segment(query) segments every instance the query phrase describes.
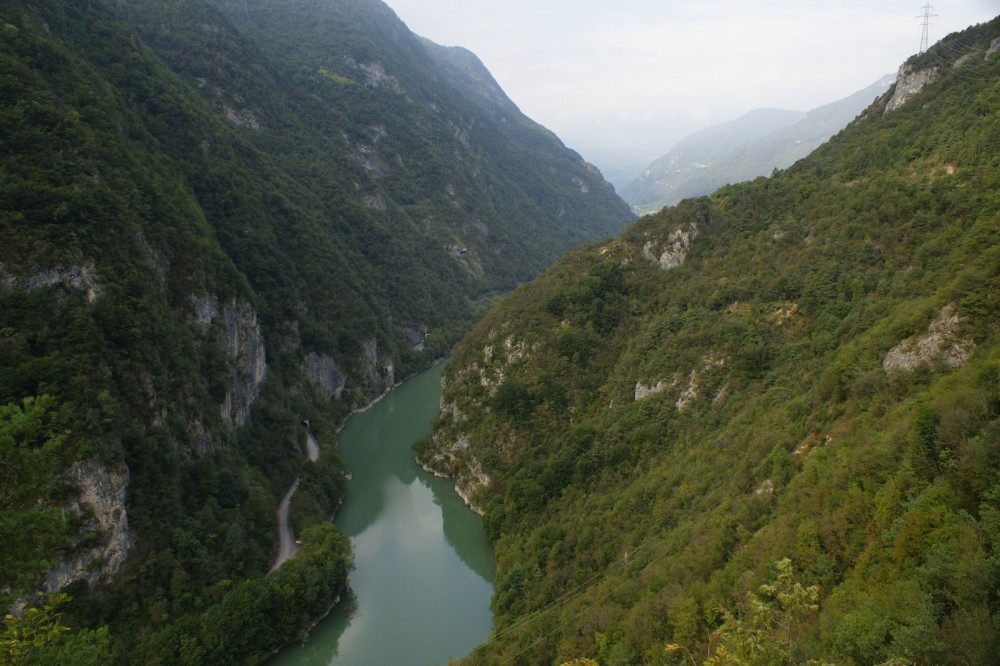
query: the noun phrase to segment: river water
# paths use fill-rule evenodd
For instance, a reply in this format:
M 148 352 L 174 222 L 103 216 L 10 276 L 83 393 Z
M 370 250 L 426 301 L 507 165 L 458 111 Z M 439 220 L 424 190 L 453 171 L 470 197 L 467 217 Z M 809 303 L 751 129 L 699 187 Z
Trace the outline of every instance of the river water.
M 312 633 L 306 643 L 287 648 L 268 663 L 273 665 L 398 666 L 442 664 L 485 641 L 493 625 L 488 605 L 494 588 L 494 558 L 480 519 L 455 495 L 452 481 L 429 476 L 415 464 L 411 444 L 427 434 L 439 409 L 441 364 L 402 384 L 367 411 L 352 416 L 339 435 L 339 445 L 347 469 L 353 476 L 335 522 L 354 542 L 355 569 L 350 576 L 348 595 Z

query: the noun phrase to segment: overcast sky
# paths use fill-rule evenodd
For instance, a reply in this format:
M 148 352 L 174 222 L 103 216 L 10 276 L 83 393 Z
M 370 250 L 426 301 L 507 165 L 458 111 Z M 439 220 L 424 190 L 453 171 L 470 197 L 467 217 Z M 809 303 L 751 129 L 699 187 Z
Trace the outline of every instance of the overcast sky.
M 608 171 L 618 142 L 622 160 L 649 163 L 635 153 L 646 150 L 652 160 L 693 129 L 732 119 L 753 108 L 768 107 L 806 110 L 847 96 L 895 70 L 904 59 L 919 50 L 924 0 L 578 0 L 386 0 L 412 31 L 443 45 L 465 47 L 477 53 L 515 103 L 529 116 L 556 132 L 565 142 Z M 934 4 L 930 41 L 1000 14 L 1000 0 L 937 0 Z

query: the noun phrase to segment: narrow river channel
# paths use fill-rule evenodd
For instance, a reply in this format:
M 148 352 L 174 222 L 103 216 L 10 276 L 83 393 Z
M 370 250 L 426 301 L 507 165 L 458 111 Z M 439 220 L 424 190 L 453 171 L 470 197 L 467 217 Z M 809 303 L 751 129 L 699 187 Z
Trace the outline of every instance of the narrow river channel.
M 367 411 L 352 416 L 339 435 L 339 446 L 348 470 L 353 476 L 335 522 L 352 540 L 355 550 L 355 570 L 351 573 L 349 594 L 311 633 L 306 643 L 285 649 L 268 663 L 277 666 L 305 665 L 364 666 L 421 666 L 444 663 L 486 640 L 493 625 L 488 605 L 494 588 L 494 559 L 479 517 L 467 509 L 453 490 L 453 482 L 428 475 L 416 465 L 411 445 L 429 432 L 439 409 L 441 364 L 402 384 Z

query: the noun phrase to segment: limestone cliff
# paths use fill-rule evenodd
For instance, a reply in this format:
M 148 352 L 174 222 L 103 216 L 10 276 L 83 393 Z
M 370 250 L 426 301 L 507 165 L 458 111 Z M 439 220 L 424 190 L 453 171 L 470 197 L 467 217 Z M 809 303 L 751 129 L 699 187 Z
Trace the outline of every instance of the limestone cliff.
M 888 352 L 883 361 L 884 372 L 892 378 L 922 367 L 939 363 L 951 368 L 958 368 L 966 362 L 971 354 L 974 346 L 973 341 L 962 337 L 959 333 L 961 322 L 956 304 L 952 303 L 941 309 L 924 334 L 913 336 L 901 342 Z
M 127 492 L 130 476 L 127 468 L 112 469 L 94 460 L 76 462 L 70 469 L 68 475 L 76 484 L 79 494 L 65 509 L 82 519 L 81 534 L 96 534 L 95 545 L 67 561 L 61 561 L 45 576 L 44 590 L 51 592 L 60 590 L 70 583 L 84 579 L 91 587 L 100 580 L 108 580 L 117 574 L 125 560 L 132 545 L 132 539 L 129 531 L 126 504 Z
M 901 108 L 904 104 L 923 90 L 928 84 L 932 83 L 938 78 L 939 72 L 937 68 L 917 69 L 910 61 L 900 67 L 897 77 L 896 88 L 885 109 L 886 115 Z
M 395 375 L 395 364 L 392 357 L 381 352 L 377 339 L 373 337 L 363 342 L 362 347 L 362 356 L 360 360 L 364 388 L 371 396 L 377 396 L 394 386 L 396 382 Z
M 219 408 L 222 420 L 228 428 L 247 425 L 249 419 L 250 409 L 260 390 L 267 373 L 266 352 L 263 338 L 256 312 L 250 303 L 244 300 L 234 299 L 220 308 L 217 298 L 213 294 L 192 299 L 194 313 L 191 319 L 194 328 L 206 334 L 214 322 L 218 320 L 218 344 L 230 364 L 228 384 L 225 396 Z
M 97 281 L 95 268 L 92 260 L 81 264 L 65 266 L 38 266 L 33 268 L 28 275 L 18 276 L 5 270 L 3 264 L 0 264 L 0 287 L 8 289 L 19 289 L 33 290 L 45 287 L 55 287 L 70 291 L 83 292 L 87 303 L 91 303 L 99 297 L 103 291 L 101 284 Z
M 642 254 L 649 261 L 658 262 L 663 270 L 669 270 L 683 265 L 693 242 L 699 235 L 699 227 L 695 222 L 684 228 L 675 229 L 665 239 L 651 238 L 643 247 Z
M 316 388 L 326 401 L 339 399 L 346 386 L 347 378 L 339 369 L 331 357 L 315 353 L 308 353 L 302 363 L 302 372 L 307 381 Z

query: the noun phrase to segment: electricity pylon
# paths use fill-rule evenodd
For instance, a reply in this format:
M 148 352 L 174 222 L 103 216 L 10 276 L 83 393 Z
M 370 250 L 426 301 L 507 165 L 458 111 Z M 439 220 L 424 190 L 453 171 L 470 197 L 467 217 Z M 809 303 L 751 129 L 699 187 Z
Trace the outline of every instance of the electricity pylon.
M 934 8 L 929 1 L 923 6 L 923 14 L 916 17 L 918 19 L 922 19 L 923 23 L 922 28 L 922 35 L 919 53 L 924 53 L 927 49 L 929 45 L 929 28 L 932 24 L 930 19 L 938 17 L 938 15 L 931 13 Z

